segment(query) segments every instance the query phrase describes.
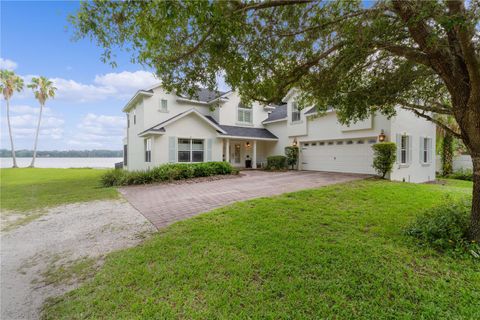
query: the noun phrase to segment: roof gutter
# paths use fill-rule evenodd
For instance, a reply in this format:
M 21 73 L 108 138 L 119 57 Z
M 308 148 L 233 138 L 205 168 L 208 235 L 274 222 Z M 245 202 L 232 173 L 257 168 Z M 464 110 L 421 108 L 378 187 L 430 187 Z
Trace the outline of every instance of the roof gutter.
M 218 137 L 225 138 L 235 139 L 248 140 L 254 140 L 271 141 L 278 141 L 278 138 L 269 138 L 251 137 L 240 136 L 224 135 L 218 135 Z
M 140 95 L 149 96 L 149 97 L 153 96 L 153 92 L 142 90 L 140 90 L 135 93 L 135 94 L 128 102 L 122 110 L 124 112 L 128 112 L 126 111 L 130 110 L 133 105 L 133 103 Z
M 284 118 L 279 119 L 268 121 L 263 121 L 262 124 L 267 124 L 279 122 L 288 120 L 287 119 L 287 117 Z

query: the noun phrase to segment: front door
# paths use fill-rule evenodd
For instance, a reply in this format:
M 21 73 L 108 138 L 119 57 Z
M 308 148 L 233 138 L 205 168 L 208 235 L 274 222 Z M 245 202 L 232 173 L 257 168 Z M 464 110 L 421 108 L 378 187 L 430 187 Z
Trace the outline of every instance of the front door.
M 234 147 L 234 163 L 236 164 L 240 164 L 241 160 L 241 145 L 239 144 L 235 144 Z

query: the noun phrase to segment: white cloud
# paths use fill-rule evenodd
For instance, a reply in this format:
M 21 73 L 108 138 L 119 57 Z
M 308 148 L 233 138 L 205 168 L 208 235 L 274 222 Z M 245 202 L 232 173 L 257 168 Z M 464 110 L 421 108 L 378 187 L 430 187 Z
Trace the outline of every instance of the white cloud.
M 106 87 L 93 85 L 89 85 L 77 82 L 73 80 L 69 80 L 60 78 L 54 78 L 50 80 L 52 80 L 57 90 L 56 94 L 55 99 L 64 100 L 81 103 L 92 101 L 104 100 L 108 98 L 111 98 L 117 93 L 114 87 Z
M 36 128 L 38 121 L 39 108 L 32 107 L 28 105 L 13 105 L 11 108 L 12 114 L 10 120 L 14 137 L 20 139 L 33 139 L 36 132 Z M 45 108 L 42 117 L 40 132 L 40 137 L 43 139 L 52 139 L 57 140 L 63 138 L 64 126 L 65 122 L 64 119 L 57 116 L 52 113 L 51 109 Z M 6 127 L 6 118 L 2 117 L 2 126 Z
M 119 73 L 110 73 L 103 75 L 97 75 L 95 78 L 94 83 L 100 86 L 109 87 L 114 88 L 119 91 L 125 91 L 134 92 L 141 89 L 145 89 L 159 82 L 159 80 L 150 72 L 145 71 L 141 71 L 131 72 L 124 71 Z
M 151 72 L 143 71 L 132 72 L 124 71 L 119 73 L 110 73 L 96 76 L 92 84 L 86 84 L 71 80 L 60 78 L 53 78 L 52 80 L 57 88 L 57 94 L 56 98 L 59 99 L 82 103 L 94 101 L 98 101 L 110 99 L 128 99 L 138 90 L 147 88 L 159 82 Z
M 77 126 L 77 131 L 68 142 L 71 145 L 81 148 L 96 148 L 117 149 L 121 149 L 122 140 L 124 133 L 124 129 L 126 122 L 125 117 L 115 116 L 99 115 L 91 113 L 88 113 L 80 122 Z
M 18 65 L 16 62 L 8 59 L 0 58 L 0 69 L 6 69 L 12 71 L 16 69 Z
M 10 108 L 12 114 L 38 114 L 40 110 L 40 107 L 32 107 L 28 105 L 12 105 Z M 42 112 L 43 116 L 52 115 L 52 110 L 48 107 L 44 107 Z
M 132 97 L 136 91 L 147 88 L 160 82 L 151 72 L 139 70 L 134 72 L 125 71 L 117 73 L 109 73 L 101 75 L 95 75 L 93 83 L 89 84 L 76 81 L 72 79 L 56 78 L 50 78 L 57 89 L 56 94 L 54 99 L 66 101 L 74 103 L 84 103 L 114 99 L 117 100 L 127 100 Z M 26 88 L 20 93 L 16 93 L 14 98 L 23 99 L 34 99 L 31 89 Z M 24 83 L 28 84 L 35 75 L 23 75 Z

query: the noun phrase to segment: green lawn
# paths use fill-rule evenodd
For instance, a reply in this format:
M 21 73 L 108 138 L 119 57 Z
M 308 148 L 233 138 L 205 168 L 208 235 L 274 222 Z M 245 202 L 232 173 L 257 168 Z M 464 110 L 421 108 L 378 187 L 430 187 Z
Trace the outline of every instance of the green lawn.
M 161 319 L 170 318 L 193 319 L 321 319 L 480 319 L 480 263 L 467 259 L 455 259 L 418 246 L 410 239 L 402 235 L 402 228 L 425 209 L 441 202 L 447 193 L 454 197 L 470 197 L 472 184 L 420 185 L 369 180 L 238 203 L 170 226 L 140 246 L 108 255 L 104 266 L 92 280 L 62 297 L 52 300 L 46 305 L 43 315 L 45 319 Z
M 115 198 L 118 196 L 116 190 L 112 188 L 102 188 L 99 181 L 100 177 L 106 170 L 88 169 L 40 169 L 23 168 L 19 169 L 0 169 L 0 200 L 2 209 L 21 211 L 25 211 L 59 205 L 68 203 Z

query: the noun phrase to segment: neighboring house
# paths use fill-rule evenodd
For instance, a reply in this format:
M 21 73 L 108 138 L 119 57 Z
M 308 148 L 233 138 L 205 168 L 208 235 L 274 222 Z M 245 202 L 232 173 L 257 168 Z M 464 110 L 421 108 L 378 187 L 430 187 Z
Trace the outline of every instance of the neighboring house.
M 124 140 L 124 164 L 127 170 L 147 170 L 163 163 L 221 161 L 226 161 L 237 167 L 261 167 L 265 165 L 267 156 L 284 154 L 284 147 L 297 144 L 300 148 L 299 170 L 310 170 L 374 174 L 372 166 L 373 154 L 371 147 L 383 130 L 387 141 L 397 142 L 397 162 L 390 177 L 394 181 L 423 182 L 435 179 L 435 154 L 432 150 L 435 139 L 435 125 L 399 108 L 396 117 L 389 119 L 382 115 L 375 115 L 365 120 L 346 126 L 338 123 L 334 110 L 318 116 L 314 108 L 297 109 L 294 90 L 290 91 L 284 99 L 285 104 L 277 106 L 264 106 L 256 102 L 248 107 L 243 105 L 235 92 L 213 92 L 200 88 L 193 97 L 168 93 L 158 85 L 147 90 L 139 90 L 123 109 L 127 116 L 127 134 Z

